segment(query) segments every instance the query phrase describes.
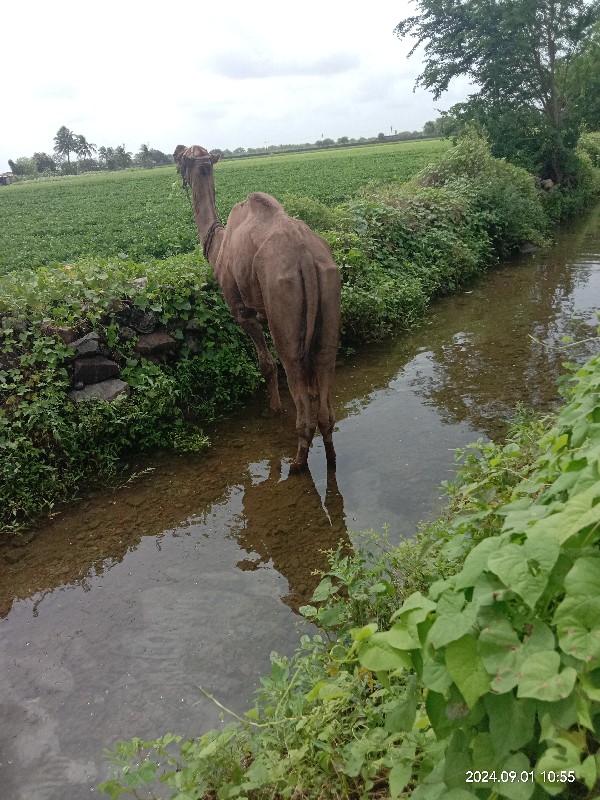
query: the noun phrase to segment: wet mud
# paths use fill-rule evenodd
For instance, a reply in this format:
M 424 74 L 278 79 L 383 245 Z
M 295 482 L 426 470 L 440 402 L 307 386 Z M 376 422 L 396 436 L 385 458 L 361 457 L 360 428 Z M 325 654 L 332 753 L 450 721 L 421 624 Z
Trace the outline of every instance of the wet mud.
M 327 472 L 321 439 L 316 440 L 309 458 L 310 473 L 288 476 L 296 444 L 291 400 L 285 394 L 282 419 L 263 417 L 264 397 L 208 432 L 214 445 L 201 455 L 156 454 L 132 465 L 134 476 L 121 486 L 91 496 L 56 515 L 23 538 L 0 546 L 0 800 L 74 800 L 99 794 L 92 788 L 108 775 L 101 749 L 133 736 L 152 738 L 170 730 L 191 736 L 219 723 L 219 710 L 200 692 L 199 684 L 237 712 L 248 707 L 259 676 L 269 669 L 269 651 L 291 652 L 298 639 L 298 607 L 308 601 L 326 561 L 323 550 L 352 546 L 353 532 L 389 524 L 392 540 L 412 536 L 416 522 L 436 511 L 441 481 L 452 476 L 454 450 L 479 437 L 501 438 L 518 402 L 548 410 L 557 400 L 556 382 L 565 360 L 581 360 L 600 349 L 594 340 L 566 350 L 561 338 L 589 339 L 597 325 L 594 310 L 600 303 L 600 211 L 565 234 L 555 246 L 496 269 L 460 294 L 435 303 L 420 329 L 343 359 L 335 379 L 337 473 Z

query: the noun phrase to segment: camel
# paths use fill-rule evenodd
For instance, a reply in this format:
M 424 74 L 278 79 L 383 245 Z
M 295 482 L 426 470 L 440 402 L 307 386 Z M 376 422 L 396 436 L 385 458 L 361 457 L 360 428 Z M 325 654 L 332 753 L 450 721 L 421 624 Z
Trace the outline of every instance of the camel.
M 323 438 L 328 468 L 335 469 L 336 459 L 332 436 L 335 419 L 332 401 L 332 392 L 341 316 L 341 285 L 339 271 L 326 241 L 317 235 L 302 221 L 289 217 L 276 198 L 261 192 L 254 192 L 232 209 L 225 227 L 219 219 L 215 204 L 214 164 L 219 160 L 219 153 L 209 153 L 204 147 L 177 145 L 173 156 L 185 185 L 192 188 L 192 207 L 204 254 L 211 267 L 233 317 L 252 340 L 257 350 L 260 370 L 267 384 L 271 412 L 281 412 L 276 364 L 266 344 L 261 322 L 266 320 L 274 346 L 285 371 L 290 392 L 296 408 L 297 454 L 289 470 L 293 473 L 307 469 L 308 453 L 317 425 Z

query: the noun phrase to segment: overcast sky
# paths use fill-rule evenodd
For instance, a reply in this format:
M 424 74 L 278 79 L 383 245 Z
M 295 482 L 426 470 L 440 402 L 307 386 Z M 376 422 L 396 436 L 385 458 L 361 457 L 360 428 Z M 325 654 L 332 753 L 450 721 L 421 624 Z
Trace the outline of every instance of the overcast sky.
M 101 3 L 76 3 L 63 0 L 1 3 L 0 87 L 3 107 L 0 140 L 0 172 L 8 169 L 7 159 L 33 155 L 36 150 L 52 153 L 54 134 L 62 124 L 99 146 L 124 145 L 135 154 L 143 142 L 171 154 L 178 143 L 230 148 L 313 141 L 322 138 L 374 136 L 380 131 L 421 129 L 425 122 L 467 95 L 467 82 L 458 83 L 437 103 L 428 92 L 412 90 L 421 65 L 418 54 L 407 60 L 410 44 L 393 36 L 394 25 L 415 11 L 407 0 L 379 0 L 371 4 L 349 0 L 304 0 L 296 5 L 272 0 L 230 0 L 226 3 L 204 3 L 200 0 L 155 4 L 133 0 L 105 0 Z

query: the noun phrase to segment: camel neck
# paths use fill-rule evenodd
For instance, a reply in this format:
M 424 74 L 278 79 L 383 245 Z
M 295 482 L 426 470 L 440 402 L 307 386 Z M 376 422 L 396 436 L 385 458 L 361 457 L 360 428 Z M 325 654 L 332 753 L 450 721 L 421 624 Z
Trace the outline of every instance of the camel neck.
M 197 227 L 205 256 L 212 266 L 220 245 L 220 238 L 223 232 L 223 227 L 216 210 L 214 180 L 198 180 L 192 184 L 192 206 Z

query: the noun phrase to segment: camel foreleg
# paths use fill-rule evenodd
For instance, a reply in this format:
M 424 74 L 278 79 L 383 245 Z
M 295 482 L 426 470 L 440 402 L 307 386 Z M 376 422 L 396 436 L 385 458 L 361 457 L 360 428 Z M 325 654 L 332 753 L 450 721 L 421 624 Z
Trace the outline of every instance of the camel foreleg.
M 269 350 L 260 324 L 253 311 L 251 316 L 242 315 L 241 312 L 235 315 L 236 320 L 252 340 L 257 350 L 260 371 L 267 385 L 270 409 L 274 412 L 281 412 L 281 403 L 278 386 L 277 367 L 273 358 Z

